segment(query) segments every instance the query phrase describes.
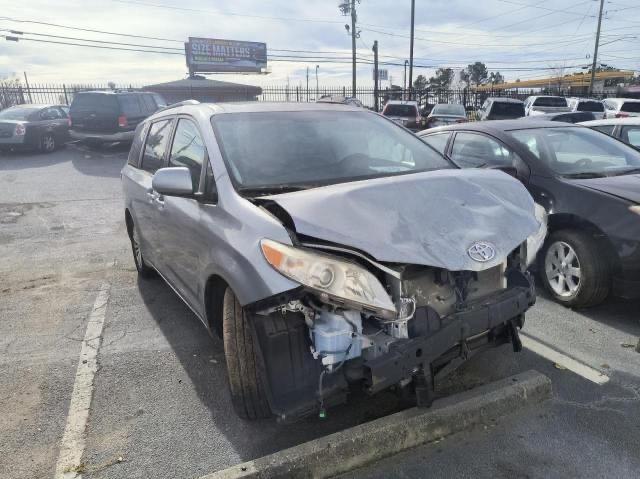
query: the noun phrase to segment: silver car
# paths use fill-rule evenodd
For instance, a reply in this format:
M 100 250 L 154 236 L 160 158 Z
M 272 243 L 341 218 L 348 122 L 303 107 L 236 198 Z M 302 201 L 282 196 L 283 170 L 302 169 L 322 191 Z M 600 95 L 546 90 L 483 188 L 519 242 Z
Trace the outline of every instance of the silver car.
M 414 392 L 418 405 L 429 406 L 433 398 L 433 382 L 453 359 L 469 357 L 482 348 L 510 342 L 517 352 L 521 347 L 518 332 L 536 295 L 526 268 L 526 239 L 546 228 L 534 215 L 534 202 L 520 182 L 497 170 L 461 170 L 412 134 L 381 115 L 352 106 L 326 103 L 304 104 L 239 103 L 216 105 L 190 101 L 158 112 L 139 125 L 122 177 L 126 201 L 124 215 L 138 273 L 144 277 L 159 273 L 207 327 L 223 336 L 232 399 L 239 416 L 252 419 L 271 416 L 287 419 L 325 411 L 326 407 L 345 401 L 350 386 L 357 385 L 372 394 L 392 386 Z

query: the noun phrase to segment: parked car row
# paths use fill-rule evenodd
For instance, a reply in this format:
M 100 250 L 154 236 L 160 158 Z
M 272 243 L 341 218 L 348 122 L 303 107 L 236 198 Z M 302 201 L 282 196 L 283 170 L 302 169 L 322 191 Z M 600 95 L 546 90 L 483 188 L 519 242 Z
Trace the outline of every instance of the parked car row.
M 640 298 L 640 153 L 617 139 L 582 126 L 532 119 L 527 121 L 511 120 L 472 123 L 442 127 L 419 132 L 420 138 L 462 168 L 480 168 L 499 169 L 512 175 L 525 185 L 536 202 L 544 207 L 548 213 L 549 236 L 538 257 L 537 267 L 544 284 L 556 301 L 569 306 L 584 307 L 601 303 L 610 293 L 627 298 Z M 603 120 L 586 124 L 594 129 L 611 128 L 610 133 L 628 142 L 630 138 L 637 141 L 640 136 L 640 124 L 637 120 L 623 124 L 605 124 L 624 120 Z
M 75 94 L 70 106 L 33 104 L 19 105 L 0 111 L 0 150 L 17 149 L 37 150 L 46 153 L 52 152 L 70 140 L 82 141 L 94 145 L 109 142 L 132 142 L 135 127 L 143 120 L 167 104 L 157 93 L 144 92 L 96 91 L 94 92 L 82 92 Z

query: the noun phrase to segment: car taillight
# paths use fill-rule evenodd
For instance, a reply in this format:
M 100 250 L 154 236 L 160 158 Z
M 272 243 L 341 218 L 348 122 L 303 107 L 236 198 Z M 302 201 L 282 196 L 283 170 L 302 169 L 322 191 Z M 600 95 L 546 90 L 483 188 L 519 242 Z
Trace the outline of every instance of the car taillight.
M 15 130 L 14 132 L 15 136 L 24 136 L 26 132 L 26 129 L 24 125 L 20 124 L 16 124 Z
M 121 127 L 126 127 L 128 123 L 127 122 L 127 117 L 124 115 L 122 115 L 118 117 L 118 126 Z
M 629 117 L 629 115 L 628 113 L 620 112 L 615 115 L 616 118 L 624 118 Z

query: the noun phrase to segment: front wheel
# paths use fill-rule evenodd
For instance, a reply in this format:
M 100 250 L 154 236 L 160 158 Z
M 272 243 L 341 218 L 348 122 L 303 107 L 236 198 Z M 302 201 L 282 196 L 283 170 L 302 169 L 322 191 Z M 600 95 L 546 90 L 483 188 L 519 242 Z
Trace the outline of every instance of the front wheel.
M 570 307 L 587 307 L 601 303 L 608 296 L 611 282 L 610 261 L 602 246 L 588 233 L 572 230 L 559 230 L 550 235 L 540 256 L 540 270 L 543 282 L 556 301 Z
M 141 249 L 139 235 L 135 226 L 136 225 L 131 225 L 130 238 L 134 260 L 135 265 L 139 275 L 145 278 L 154 277 L 156 273 L 154 269 L 145 262 Z
M 236 412 L 241 418 L 253 420 L 270 417 L 272 414 L 266 396 L 256 354 L 252 332 L 252 326 L 247 319 L 247 314 L 231 289 L 227 288 L 224 294 L 223 305 L 223 336 L 224 346 L 232 403 Z

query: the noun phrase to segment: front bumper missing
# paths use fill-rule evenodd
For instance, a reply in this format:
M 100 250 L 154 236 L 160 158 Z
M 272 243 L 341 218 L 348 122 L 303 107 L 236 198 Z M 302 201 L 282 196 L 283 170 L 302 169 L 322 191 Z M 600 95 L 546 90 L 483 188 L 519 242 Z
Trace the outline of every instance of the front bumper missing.
M 430 325 L 435 325 L 434 330 L 423 336 L 394 342 L 386 355 L 364 362 L 369 374 L 365 381 L 367 390 L 371 395 L 407 379 L 424 375 L 428 380 L 432 378 L 434 365 L 445 355 L 449 361 L 453 350 L 455 356 L 467 356 L 477 339 L 484 338 L 489 343 L 498 341 L 511 342 L 516 352 L 521 349 L 518 331 L 524 324 L 524 314 L 535 301 L 535 291 L 532 282 L 527 278 L 528 286 L 516 286 L 468 305 L 467 309 L 453 314 L 445 318 L 439 318 L 436 312 L 428 307 L 418 308 L 415 315 L 428 315 Z

